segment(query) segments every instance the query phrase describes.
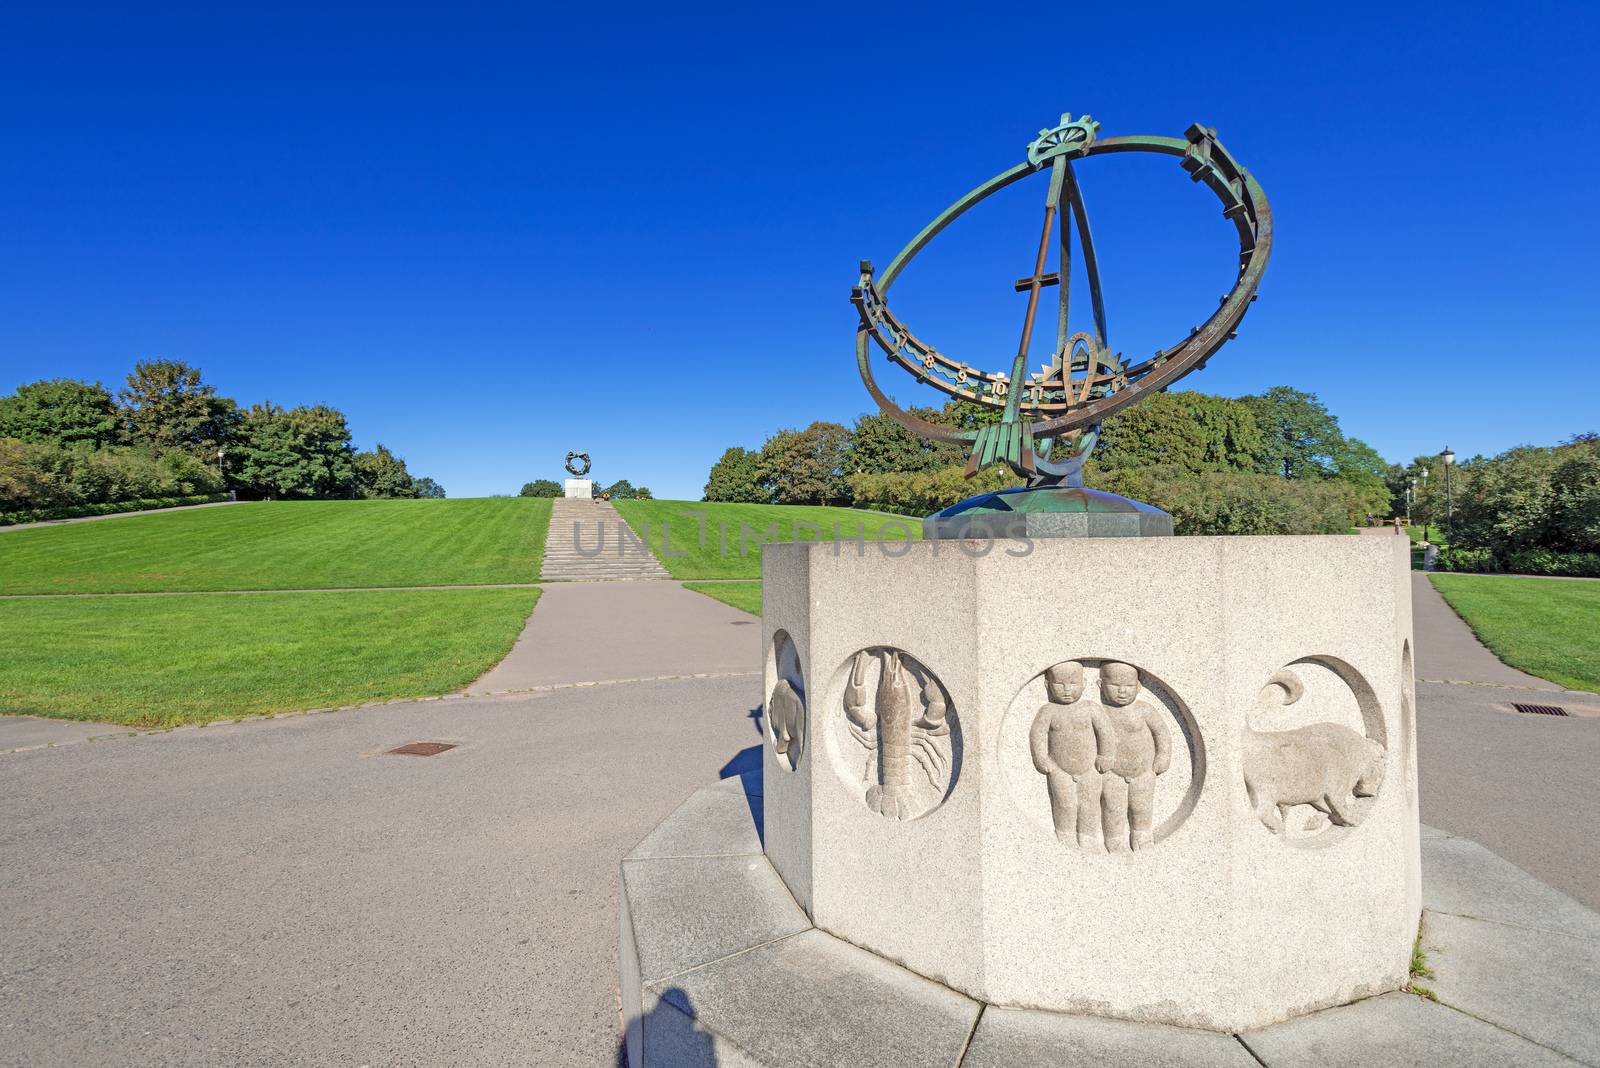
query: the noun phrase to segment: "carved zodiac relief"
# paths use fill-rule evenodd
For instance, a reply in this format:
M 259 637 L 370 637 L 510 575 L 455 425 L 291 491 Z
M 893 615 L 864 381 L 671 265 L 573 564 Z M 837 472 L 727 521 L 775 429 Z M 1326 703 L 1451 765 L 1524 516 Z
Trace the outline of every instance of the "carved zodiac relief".
M 869 808 L 893 820 L 915 819 L 940 804 L 952 786 L 955 770 L 955 750 L 959 745 L 948 697 L 936 677 L 908 654 L 885 646 L 856 652 L 850 664 L 843 700 L 846 731 L 868 758 L 862 762 L 863 799 Z
M 780 679 L 768 699 L 766 710 L 775 751 L 781 762 L 790 770 L 794 770 L 798 763 L 803 743 L 804 719 L 804 709 L 801 697 L 787 679 Z
M 769 681 L 773 679 L 765 707 L 767 733 L 779 766 L 791 772 L 797 768 L 804 744 L 806 729 L 806 707 L 798 655 L 792 640 L 784 630 L 778 630 L 774 635 L 767 667 Z
M 1247 726 L 1243 757 L 1244 783 L 1253 811 L 1268 829 L 1287 840 L 1300 840 L 1359 824 L 1369 812 L 1385 775 L 1386 750 L 1382 740 L 1382 723 L 1373 694 L 1347 664 L 1312 657 L 1276 671 L 1262 691 L 1251 719 L 1265 723 L 1313 717 L 1313 721 L 1294 728 L 1262 731 Z M 1315 683 L 1316 696 L 1308 700 L 1308 679 Z M 1347 723 L 1363 725 L 1365 733 Z
M 1196 723 L 1183 701 L 1161 680 L 1131 663 L 1097 658 L 1081 658 L 1055 663 L 1022 686 L 1002 718 L 995 756 L 1012 800 L 1028 820 L 1064 845 L 1093 853 L 1127 854 L 1151 848 L 1181 825 L 1197 803 L 1205 775 L 1205 749 Z
M 1084 664 L 1070 660 L 1047 670 L 1044 676 L 1049 703 L 1038 709 L 1029 732 L 1029 746 L 1034 768 L 1045 777 L 1056 836 L 1086 849 L 1120 852 L 1145 848 L 1154 843 L 1154 796 L 1157 777 L 1166 774 L 1172 762 L 1172 739 L 1168 713 L 1143 697 L 1138 668 L 1119 662 L 1103 662 L 1098 669 L 1099 700 L 1084 698 Z

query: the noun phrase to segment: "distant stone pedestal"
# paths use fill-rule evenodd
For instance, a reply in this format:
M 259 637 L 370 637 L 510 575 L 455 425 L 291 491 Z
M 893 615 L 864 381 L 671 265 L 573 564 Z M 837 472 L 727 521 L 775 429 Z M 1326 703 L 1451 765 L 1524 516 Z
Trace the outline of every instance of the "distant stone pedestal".
M 591 479 L 571 478 L 565 481 L 565 498 L 572 498 L 593 499 L 593 483 Z
M 1405 986 L 1421 908 L 1408 545 L 1397 540 L 1327 537 L 1070 538 L 1065 540 L 769 545 L 763 555 L 767 743 L 764 747 L 765 855 L 816 927 L 980 1002 L 1235 1032 Z

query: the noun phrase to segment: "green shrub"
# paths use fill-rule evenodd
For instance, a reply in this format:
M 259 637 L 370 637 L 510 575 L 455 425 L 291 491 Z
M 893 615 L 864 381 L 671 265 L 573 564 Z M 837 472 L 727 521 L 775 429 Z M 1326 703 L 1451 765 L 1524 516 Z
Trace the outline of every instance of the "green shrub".
M 218 502 L 229 500 L 229 494 L 218 494 L 182 497 L 167 497 L 66 506 L 56 508 L 0 512 L 0 526 L 70 518 L 162 509 Z
M 1518 574 L 1573 577 L 1600 577 L 1600 553 L 1565 553 L 1546 550 L 1535 550 L 1511 555 L 1506 558 L 1504 570 Z
M 201 496 L 219 493 L 223 487 L 217 468 L 191 454 L 175 450 L 157 453 L 145 448 L 68 446 L 6 438 L 0 440 L 0 510 L 7 512 L 53 511 L 110 502 Z
M 1463 548 L 1458 546 L 1441 548 L 1435 557 L 1435 570 L 1448 572 L 1485 573 L 1500 571 L 1492 552 L 1486 549 Z

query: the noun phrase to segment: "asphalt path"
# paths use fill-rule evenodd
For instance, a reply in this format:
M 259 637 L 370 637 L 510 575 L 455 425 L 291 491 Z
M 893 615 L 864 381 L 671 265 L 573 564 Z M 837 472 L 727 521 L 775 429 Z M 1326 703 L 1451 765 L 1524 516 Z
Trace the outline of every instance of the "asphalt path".
M 569 643 L 544 656 L 527 642 L 504 694 L 417 702 L 139 736 L 86 740 L 91 728 L 61 723 L 60 744 L 0 755 L 0 1065 L 616 1065 L 617 877 L 619 858 L 697 787 L 746 768 L 759 743 L 759 632 L 748 617 L 670 583 L 630 583 L 632 595 L 596 582 L 541 601 L 532 624 Z M 1524 716 L 1509 711 L 1509 699 L 1580 701 L 1570 695 L 1462 681 L 1418 684 L 1422 819 L 1480 842 L 1580 900 L 1598 907 L 1600 718 Z M 1427 678 L 1435 638 L 1418 596 L 1418 675 Z M 384 755 L 418 739 L 451 742 L 458 747 L 428 758 Z M 641 598 L 634 616 L 613 614 L 629 595 Z M 1455 648 L 1453 664 L 1471 663 L 1470 649 Z M 39 720 L 19 729 L 39 738 Z
M 752 712 L 761 699 L 755 676 L 574 687 L 527 695 L 424 702 L 58 746 L 0 756 L 0 1064 L 38 1066 L 137 1065 L 608 1065 L 617 1063 L 617 873 L 621 857 L 695 789 L 737 769 L 740 751 L 760 743 Z M 418 739 L 454 742 L 458 748 L 427 758 L 382 754 Z

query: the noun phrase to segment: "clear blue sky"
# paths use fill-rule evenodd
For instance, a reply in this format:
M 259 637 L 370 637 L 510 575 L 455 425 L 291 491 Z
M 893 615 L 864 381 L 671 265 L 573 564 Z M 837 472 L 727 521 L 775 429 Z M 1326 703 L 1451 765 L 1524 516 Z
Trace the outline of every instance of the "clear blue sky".
M 186 359 L 240 402 L 329 403 L 348 412 L 360 446 L 383 441 L 458 497 L 515 491 L 525 479 L 558 476 L 567 449 L 590 450 L 601 481 L 627 477 L 665 496 L 698 498 L 708 466 L 728 444 L 756 446 L 777 427 L 853 417 L 872 406 L 853 369 L 851 287 L 859 258 L 883 262 L 956 195 L 1022 158 L 1024 144 L 1065 110 L 1093 113 L 1106 133 L 1171 133 L 1204 120 L 1261 180 L 1274 206 L 1279 240 L 1260 298 L 1238 339 L 1185 385 L 1230 396 L 1282 383 L 1319 393 L 1352 432 L 1394 460 L 1451 446 L 1465 456 L 1600 428 L 1600 287 L 1597 283 L 1600 19 L 1593 4 L 1454 5 L 1397 15 L 1386 5 L 1188 5 L 1092 18 L 1063 5 L 874 6 L 748 5 L 694 14 L 610 4 L 407 11 L 327 4 L 95 9 L 39 5 L 8 11 L 0 46 L 0 388 L 55 375 L 119 382 L 137 358 Z M 1140 356 L 1176 339 L 1210 312 L 1231 277 L 1230 229 L 1174 162 L 1120 158 L 1080 166 L 1102 251 L 1113 347 Z M 1003 369 L 1014 346 L 1022 302 L 1007 283 L 1029 272 L 1042 187 L 1031 183 L 941 239 L 896 288 L 898 306 L 921 335 L 980 364 Z M 921 401 L 899 372 L 885 371 L 901 401 Z

